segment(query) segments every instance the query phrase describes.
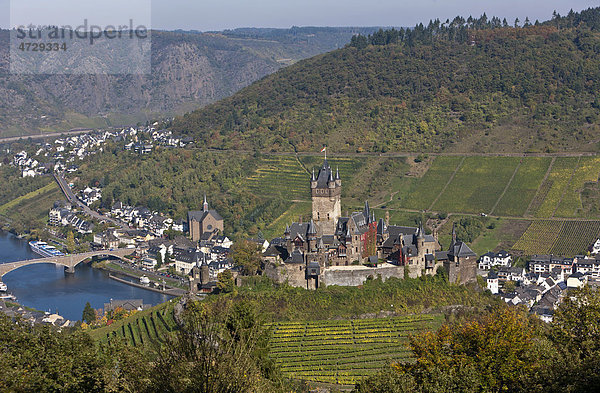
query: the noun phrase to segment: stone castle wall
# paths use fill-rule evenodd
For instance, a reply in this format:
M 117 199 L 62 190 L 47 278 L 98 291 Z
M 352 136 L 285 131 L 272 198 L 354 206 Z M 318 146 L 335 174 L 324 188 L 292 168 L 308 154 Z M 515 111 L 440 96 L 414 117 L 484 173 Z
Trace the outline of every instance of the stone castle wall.
M 355 266 L 350 267 L 336 267 L 325 269 L 321 276 L 321 285 L 330 286 L 330 285 L 349 286 L 355 286 L 362 285 L 369 277 L 376 278 L 380 276 L 384 281 L 391 277 L 403 279 L 404 277 L 404 268 L 399 266 L 380 267 L 374 268 Z

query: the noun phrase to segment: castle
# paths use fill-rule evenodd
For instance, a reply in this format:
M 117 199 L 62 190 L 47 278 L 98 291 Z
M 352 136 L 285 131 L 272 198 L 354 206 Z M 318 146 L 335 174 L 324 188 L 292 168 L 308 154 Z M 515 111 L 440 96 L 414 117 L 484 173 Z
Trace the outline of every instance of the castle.
M 426 234 L 422 225 L 411 227 L 389 225 L 389 219 L 377 219 L 366 201 L 363 210 L 342 216 L 341 207 L 342 181 L 338 169 L 334 173 L 326 158 L 316 175 L 314 169 L 310 179 L 312 206 L 312 219 L 308 222 L 294 222 L 286 227 L 283 237 L 274 239 L 263 255 L 265 274 L 279 282 L 287 282 L 291 285 L 314 289 L 322 285 L 360 285 L 369 277 L 416 277 L 426 274 L 435 275 L 438 269 L 445 269 L 451 282 L 466 283 L 476 279 L 477 256 L 466 244 L 457 240 L 454 227 L 452 242 L 447 252 L 441 250 L 436 236 Z

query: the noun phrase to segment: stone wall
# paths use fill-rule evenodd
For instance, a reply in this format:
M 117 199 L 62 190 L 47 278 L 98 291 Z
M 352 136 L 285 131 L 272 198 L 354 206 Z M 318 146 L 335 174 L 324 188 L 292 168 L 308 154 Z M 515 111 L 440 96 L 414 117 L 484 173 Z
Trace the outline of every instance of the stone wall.
M 404 277 L 404 268 L 400 266 L 390 266 L 373 268 L 356 266 L 350 266 L 348 267 L 333 267 L 326 269 L 321 276 L 321 285 L 330 286 L 330 285 L 349 286 L 355 286 L 362 285 L 370 275 L 376 279 L 379 275 L 384 281 L 391 277 L 403 279 Z

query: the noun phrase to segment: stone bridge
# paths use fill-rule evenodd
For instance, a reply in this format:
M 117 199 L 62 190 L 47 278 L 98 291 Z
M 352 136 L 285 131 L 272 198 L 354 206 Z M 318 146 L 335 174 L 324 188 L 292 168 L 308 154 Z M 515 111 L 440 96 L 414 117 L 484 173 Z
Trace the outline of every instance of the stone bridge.
M 53 263 L 53 264 L 65 266 L 67 272 L 73 273 L 76 265 L 89 258 L 100 256 L 117 258 L 122 259 L 127 255 L 133 254 L 134 249 L 128 248 L 120 248 L 122 249 L 102 250 L 78 254 L 74 254 L 58 257 L 47 257 L 0 264 L 0 278 L 6 274 L 21 267 L 36 264 Z

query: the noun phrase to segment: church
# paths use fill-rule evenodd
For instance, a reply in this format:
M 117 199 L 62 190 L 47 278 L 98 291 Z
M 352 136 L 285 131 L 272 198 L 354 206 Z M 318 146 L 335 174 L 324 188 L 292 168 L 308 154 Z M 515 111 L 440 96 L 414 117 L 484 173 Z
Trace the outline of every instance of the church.
M 366 201 L 363 210 L 342 216 L 341 209 L 342 182 L 338 168 L 334 172 L 326 158 L 317 172 L 313 170 L 310 180 L 312 207 L 311 221 L 307 222 L 294 222 L 287 226 L 282 237 L 274 239 L 263 255 L 266 274 L 278 282 L 287 282 L 291 285 L 315 289 L 321 284 L 330 285 L 352 285 L 370 276 L 375 277 L 381 273 L 388 277 L 418 277 L 424 274 L 434 275 L 440 267 L 445 269 L 451 282 L 464 283 L 475 280 L 476 275 L 477 257 L 465 243 L 457 241 L 454 228 L 452 243 L 448 251 L 441 251 L 436 236 L 425 233 L 422 225 L 411 227 L 389 225 L 389 217 L 377 219 Z M 352 279 L 341 279 L 350 274 Z

